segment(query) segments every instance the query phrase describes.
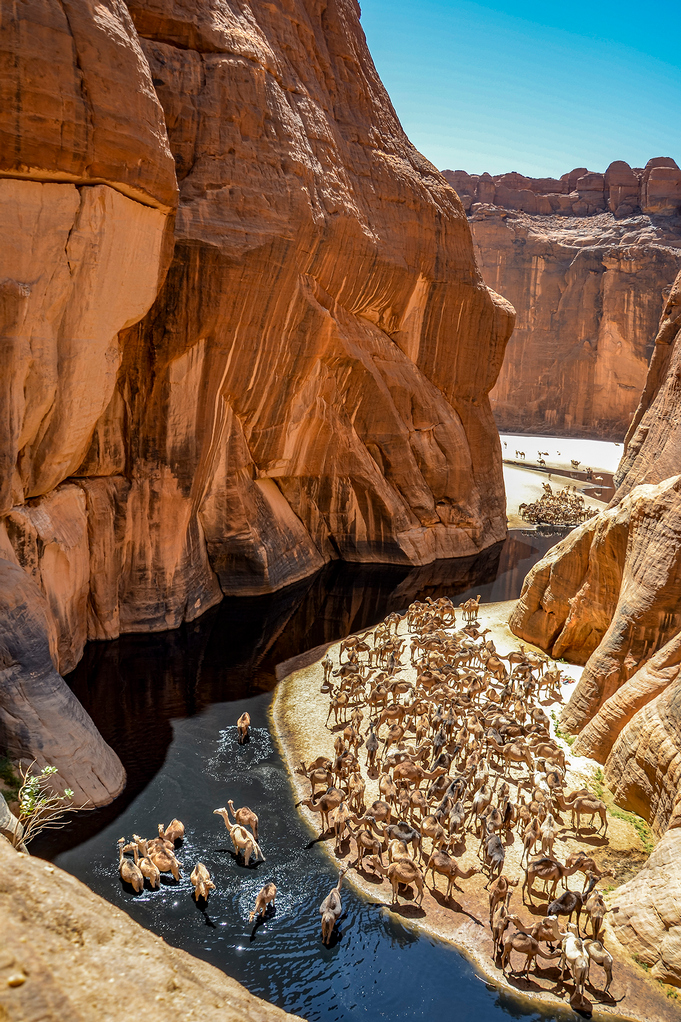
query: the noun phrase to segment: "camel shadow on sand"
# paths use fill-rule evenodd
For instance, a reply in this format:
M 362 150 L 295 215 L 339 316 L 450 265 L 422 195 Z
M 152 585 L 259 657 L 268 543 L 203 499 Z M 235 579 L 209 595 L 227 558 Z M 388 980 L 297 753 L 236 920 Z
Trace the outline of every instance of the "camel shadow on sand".
M 477 925 L 484 928 L 485 924 L 477 917 L 468 911 L 451 895 L 448 897 L 436 888 L 429 888 L 429 892 L 433 899 L 441 907 L 455 912 L 464 915 Z

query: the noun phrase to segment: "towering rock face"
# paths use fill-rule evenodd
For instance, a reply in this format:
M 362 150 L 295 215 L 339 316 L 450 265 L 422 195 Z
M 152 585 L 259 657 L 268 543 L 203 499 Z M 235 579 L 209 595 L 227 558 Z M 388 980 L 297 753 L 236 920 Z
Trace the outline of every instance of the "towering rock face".
M 206 0 L 190 6 L 177 0 L 65 0 L 58 10 L 43 0 L 31 0 L 3 16 L 0 76 L 2 133 L 0 285 L 4 363 L 0 409 L 0 550 L 6 559 L 26 570 L 41 591 L 55 635 L 54 662 L 63 673 L 77 662 L 86 639 L 178 626 L 229 594 L 268 592 L 310 574 L 331 558 L 418 564 L 483 550 L 505 536 L 506 524 L 500 448 L 488 400 L 513 323 L 513 308 L 486 287 L 476 266 L 469 227 L 456 193 L 406 139 L 367 52 L 355 0 L 288 0 L 282 5 Z
M 656 976 L 681 985 L 681 912 L 669 879 L 681 873 L 679 830 L 681 823 L 681 481 L 680 468 L 681 273 L 670 290 L 660 323 L 645 389 L 631 427 L 616 480 L 619 487 L 609 508 L 574 531 L 530 572 L 510 623 L 514 632 L 552 652 L 587 664 L 562 718 L 569 729 L 578 735 L 573 750 L 605 763 L 605 777 L 619 802 L 644 816 L 663 838 L 642 873 L 623 888 L 614 899 L 621 909 L 611 920 L 620 940 L 654 969 Z
M 514 303 L 519 316 L 496 387 L 490 396 L 495 417 L 501 431 L 556 434 L 622 440 L 628 430 L 645 382 L 647 367 L 665 292 L 681 266 L 681 172 L 672 159 L 652 159 L 644 170 L 633 170 L 621 161 L 611 164 L 603 176 L 576 170 L 558 180 L 525 178 L 518 174 L 472 176 L 460 171 L 443 173 L 458 190 L 469 215 L 478 261 L 486 282 Z

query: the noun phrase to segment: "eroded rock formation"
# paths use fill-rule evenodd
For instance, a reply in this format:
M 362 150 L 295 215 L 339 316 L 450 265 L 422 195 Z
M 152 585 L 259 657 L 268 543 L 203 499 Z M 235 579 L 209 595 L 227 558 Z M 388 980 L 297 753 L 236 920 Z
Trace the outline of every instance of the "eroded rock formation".
M 104 1018 L 119 1022 L 155 1013 L 159 1017 L 226 1022 L 283 1022 L 300 1019 L 250 994 L 244 987 L 214 967 L 166 943 L 66 873 L 37 858 L 20 855 L 0 837 L 0 917 L 4 934 L 0 954 L 0 1015 L 9 1020 L 39 1019 L 43 1022 L 100 1022 Z
M 193 619 L 227 594 L 269 592 L 311 574 L 331 558 L 418 564 L 483 550 L 505 537 L 506 523 L 500 449 L 488 400 L 514 320 L 511 306 L 485 286 L 477 268 L 465 214 L 454 191 L 406 139 L 370 59 L 354 0 L 289 0 L 282 6 L 207 0 L 189 7 L 178 0 L 107 0 L 100 4 L 67 0 L 58 8 L 33 0 L 4 14 L 1 29 L 0 299 L 4 360 L 0 406 L 0 547 L 41 589 L 55 634 L 54 663 L 63 673 L 75 666 L 87 639 L 109 639 L 123 632 L 167 629 Z
M 573 750 L 605 763 L 605 777 L 619 803 L 643 815 L 662 839 L 644 870 L 613 897 L 620 910 L 611 919 L 620 941 L 655 969 L 655 976 L 681 985 L 681 911 L 673 883 L 681 871 L 679 839 L 681 824 L 681 487 L 679 448 L 681 349 L 681 273 L 670 291 L 661 319 L 645 388 L 631 427 L 617 478 L 618 489 L 608 509 L 572 532 L 529 572 L 510 624 L 515 633 L 558 655 L 587 664 L 563 716 L 564 724 L 577 735 Z
M 525 178 L 518 174 L 472 176 L 460 171 L 442 173 L 458 189 L 469 216 L 478 262 L 486 282 L 516 305 L 518 317 L 499 378 L 491 396 L 495 418 L 502 431 L 605 438 L 621 441 L 629 428 L 644 382 L 665 291 L 681 266 L 681 172 L 672 159 L 651 159 L 646 168 L 633 170 L 621 161 L 612 164 L 603 176 L 574 171 L 558 180 Z

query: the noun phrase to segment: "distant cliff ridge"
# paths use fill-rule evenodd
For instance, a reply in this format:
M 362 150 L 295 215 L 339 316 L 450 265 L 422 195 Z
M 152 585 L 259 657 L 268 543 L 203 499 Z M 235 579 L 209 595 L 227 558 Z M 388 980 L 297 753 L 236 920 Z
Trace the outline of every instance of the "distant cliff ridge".
M 461 170 L 443 170 L 443 176 L 457 191 L 465 208 L 468 212 L 477 203 L 491 204 L 532 214 L 548 215 L 555 213 L 571 216 L 583 217 L 608 210 L 620 218 L 626 218 L 636 212 L 669 216 L 681 211 L 681 170 L 671 157 L 657 157 L 648 161 L 645 168 L 631 168 L 625 161 L 613 161 L 604 173 L 595 173 L 583 168 L 576 168 L 558 178 L 530 178 L 514 172 L 493 176 L 489 174 L 471 175 Z
M 666 293 L 681 265 L 681 173 L 674 160 L 666 157 L 651 159 L 643 170 L 617 161 L 602 175 L 579 168 L 557 179 L 531 179 L 515 173 L 500 175 L 470 175 L 462 171 L 443 171 L 445 178 L 455 187 L 468 213 L 478 261 L 486 283 L 511 301 L 517 310 L 516 326 L 496 386 L 490 396 L 497 425 L 502 431 L 600 438 L 622 441 L 633 417 L 646 377 L 647 367 Z

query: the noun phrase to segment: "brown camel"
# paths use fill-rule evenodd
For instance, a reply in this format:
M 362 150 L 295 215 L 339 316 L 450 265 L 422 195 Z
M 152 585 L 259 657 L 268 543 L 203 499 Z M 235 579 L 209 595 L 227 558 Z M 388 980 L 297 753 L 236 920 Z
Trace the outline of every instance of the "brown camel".
M 532 904 L 532 889 L 534 880 L 538 877 L 544 881 L 545 887 L 547 882 L 553 883 L 549 899 L 554 899 L 559 881 L 567 888 L 566 878 L 572 875 L 580 869 L 579 865 L 568 867 L 547 856 L 542 856 L 529 860 L 526 870 L 525 880 L 523 884 L 523 902 L 526 888 Z
M 236 824 L 232 825 L 229 818 L 229 814 L 227 808 L 222 808 L 214 810 L 214 814 L 221 815 L 224 821 L 226 828 L 230 835 L 237 858 L 243 856 L 244 864 L 248 866 L 252 855 L 255 855 L 256 860 L 261 859 L 265 862 L 265 858 L 257 842 L 251 832 L 240 825 Z
M 148 856 L 146 841 L 138 836 L 133 834 L 133 839 L 134 843 L 133 852 L 135 862 L 143 876 L 149 883 L 152 889 L 157 889 L 160 885 L 160 872 Z
M 314 813 L 320 813 L 322 820 L 322 834 L 326 833 L 329 827 L 329 815 L 331 811 L 341 804 L 345 797 L 343 793 L 336 788 L 329 788 L 325 794 L 315 801 L 311 799 L 305 799 L 298 803 L 298 806 L 304 805 Z
M 334 928 L 342 913 L 342 905 L 340 893 L 343 877 L 348 868 L 346 867 L 340 870 L 337 886 L 331 890 L 320 906 L 319 910 L 321 915 L 322 935 L 322 942 L 326 945 L 328 945 Z
M 148 857 L 161 873 L 171 873 L 174 879 L 177 880 L 181 879 L 180 863 L 177 859 L 173 850 L 161 844 L 149 842 L 147 849 Z
M 392 887 L 392 904 L 398 903 L 399 886 L 415 886 L 418 892 L 417 903 L 422 904 L 424 892 L 424 883 L 422 874 L 419 868 L 412 860 L 399 858 L 395 860 L 386 868 L 381 865 L 376 867 L 378 872 L 388 877 Z
M 238 742 L 240 745 L 244 743 L 249 736 L 250 724 L 250 715 L 245 711 L 239 718 L 237 722 Z
M 183 823 L 177 819 L 173 819 L 166 829 L 159 825 L 159 835 L 164 841 L 169 842 L 174 846 L 179 841 L 183 840 L 185 835 L 185 827 Z
M 250 828 L 256 841 L 258 841 L 258 817 L 249 807 L 245 806 L 235 810 L 233 801 L 228 799 L 227 805 L 235 818 L 235 822 L 241 826 Z
M 432 875 L 432 884 L 433 890 L 437 890 L 435 879 L 436 872 L 448 878 L 446 897 L 448 900 L 453 886 L 456 890 L 463 891 L 456 883 L 456 879 L 467 879 L 481 872 L 479 868 L 472 867 L 465 871 L 462 871 L 455 860 L 443 851 L 433 851 L 428 860 L 425 871 L 425 877 L 430 869 Z
M 519 881 L 518 878 L 510 880 L 504 875 L 500 875 L 490 884 L 489 889 L 490 925 L 491 923 L 494 911 L 498 903 L 505 900 L 511 887 L 516 887 Z
M 269 882 L 262 887 L 257 896 L 254 910 L 249 913 L 249 922 L 252 922 L 257 914 L 261 920 L 264 920 L 270 904 L 275 908 L 275 902 L 277 891 L 276 885 L 272 882 Z
M 198 862 L 190 875 L 191 882 L 194 887 L 194 897 L 197 902 L 201 900 L 207 901 L 211 890 L 215 890 L 215 885 L 212 880 L 209 872 L 207 868 L 202 862 Z
M 131 885 L 137 894 L 143 889 L 144 883 L 144 877 L 137 865 L 130 860 L 124 857 L 125 837 L 118 840 L 119 858 L 119 874 L 124 882 Z
M 552 953 L 545 953 L 540 949 L 539 942 L 529 934 L 518 931 L 505 939 L 502 960 L 502 972 L 506 972 L 506 967 L 510 962 L 511 951 L 518 951 L 526 956 L 525 965 L 522 971 L 526 977 L 529 973 L 530 966 L 533 960 L 536 968 L 536 960 L 538 956 L 547 960 L 554 960 L 560 957 L 562 952 L 559 950 Z

